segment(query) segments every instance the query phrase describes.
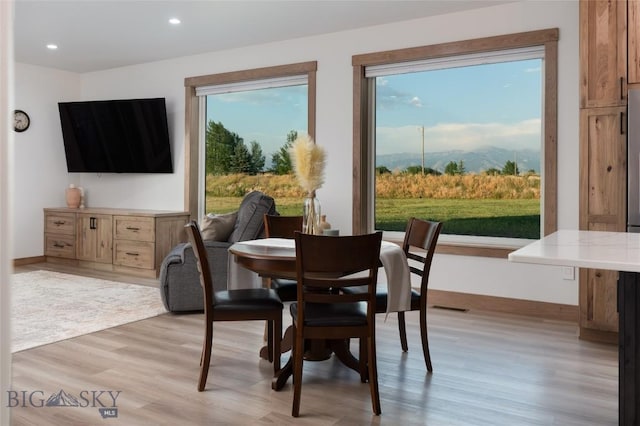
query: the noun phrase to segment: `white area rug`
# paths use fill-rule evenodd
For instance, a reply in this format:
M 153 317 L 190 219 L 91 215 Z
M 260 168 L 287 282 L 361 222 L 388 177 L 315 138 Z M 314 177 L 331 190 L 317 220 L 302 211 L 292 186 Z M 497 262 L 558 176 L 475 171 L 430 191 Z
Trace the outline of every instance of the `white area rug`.
M 11 306 L 12 352 L 19 351 L 155 316 L 166 312 L 158 288 L 116 282 L 49 271 L 35 271 L 12 275 L 11 290 Z

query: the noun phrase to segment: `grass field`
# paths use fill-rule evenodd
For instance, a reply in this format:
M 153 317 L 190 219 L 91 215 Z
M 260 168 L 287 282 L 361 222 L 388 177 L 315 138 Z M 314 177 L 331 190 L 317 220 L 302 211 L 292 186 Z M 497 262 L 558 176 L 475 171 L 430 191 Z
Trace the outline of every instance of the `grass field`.
M 406 176 L 390 176 L 378 180 L 375 225 L 376 229 L 392 231 L 404 231 L 408 218 L 413 217 L 444 222 L 443 233 L 450 234 L 538 239 L 540 235 L 539 177 L 530 177 L 466 175 L 462 176 Z M 304 194 L 297 185 L 293 176 L 256 175 L 207 176 L 206 212 L 224 213 L 237 210 L 243 196 L 252 190 L 260 190 L 274 197 L 278 212 L 283 215 L 302 215 L 302 202 Z

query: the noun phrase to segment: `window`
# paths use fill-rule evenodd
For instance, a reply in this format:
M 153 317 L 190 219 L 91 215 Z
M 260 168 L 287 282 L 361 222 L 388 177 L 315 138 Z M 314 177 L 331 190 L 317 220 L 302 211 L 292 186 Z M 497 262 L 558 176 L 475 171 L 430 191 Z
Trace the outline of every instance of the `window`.
M 369 232 L 374 229 L 403 231 L 408 214 L 445 222 L 443 233 L 522 238 L 535 238 L 554 231 L 556 226 L 556 99 L 557 29 L 354 56 L 355 123 L 362 123 L 355 129 L 354 152 L 355 169 L 362 171 L 354 180 L 354 230 Z M 501 76 L 509 75 L 512 81 L 529 88 L 510 95 Z M 478 152 L 481 146 L 485 148 L 482 161 Z M 507 193 L 516 199 L 500 200 Z M 485 149 L 492 144 L 496 149 Z
M 295 64 L 190 78 L 185 79 L 187 97 L 186 114 L 186 153 L 185 172 L 186 178 L 185 205 L 194 218 L 211 211 L 220 212 L 236 210 L 242 198 L 247 191 L 264 185 L 267 178 L 264 173 L 274 168 L 273 157 L 297 132 L 305 131 L 313 137 L 315 133 L 315 80 L 316 62 Z M 279 204 L 277 199 L 278 210 L 287 213 L 286 202 Z

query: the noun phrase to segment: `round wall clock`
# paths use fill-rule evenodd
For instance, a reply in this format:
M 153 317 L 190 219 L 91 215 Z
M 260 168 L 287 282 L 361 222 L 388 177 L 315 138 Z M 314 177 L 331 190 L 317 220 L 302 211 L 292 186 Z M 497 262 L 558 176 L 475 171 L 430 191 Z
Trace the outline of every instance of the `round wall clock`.
M 14 110 L 14 130 L 17 132 L 22 132 L 26 131 L 29 127 L 30 123 L 30 119 L 27 113 L 21 110 Z

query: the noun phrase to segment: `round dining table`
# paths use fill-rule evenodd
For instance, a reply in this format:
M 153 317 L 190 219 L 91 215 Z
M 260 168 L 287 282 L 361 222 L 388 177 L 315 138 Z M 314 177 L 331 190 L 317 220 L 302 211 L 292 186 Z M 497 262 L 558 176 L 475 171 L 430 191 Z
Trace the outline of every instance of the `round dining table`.
M 295 243 L 293 239 L 271 238 L 238 242 L 229 247 L 228 288 L 257 287 L 272 278 L 281 278 L 296 279 L 296 260 Z M 410 293 L 411 289 L 408 264 L 402 248 L 395 244 L 383 241 L 381 249 L 381 264 L 385 269 L 389 283 L 394 283 L 394 287 L 389 287 L 390 295 L 393 288 L 397 296 L 392 298 L 398 302 L 391 304 L 391 311 L 408 310 L 406 301 L 410 299 Z M 305 346 L 305 360 L 325 360 L 333 353 L 343 364 L 359 373 L 362 380 L 366 380 L 367 372 L 360 371 L 358 359 L 350 352 L 348 340 L 309 341 Z M 274 376 L 271 387 L 275 390 L 281 390 L 293 372 L 293 362 L 291 356 L 286 364 Z M 285 331 L 282 346 L 284 351 L 289 350 L 293 337 L 292 326 Z M 267 357 L 266 348 L 262 348 L 261 353 L 262 359 Z

